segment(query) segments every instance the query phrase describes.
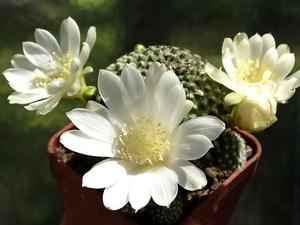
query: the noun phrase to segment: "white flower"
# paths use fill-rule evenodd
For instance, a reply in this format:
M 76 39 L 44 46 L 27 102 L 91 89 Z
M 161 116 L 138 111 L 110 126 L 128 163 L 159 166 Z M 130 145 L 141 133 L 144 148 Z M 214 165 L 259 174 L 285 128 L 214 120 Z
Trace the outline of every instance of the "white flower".
M 254 132 L 261 131 L 271 126 L 275 122 L 277 121 L 276 112 L 277 106 L 277 102 L 272 98 L 268 98 L 264 96 L 260 95 L 254 95 L 244 98 L 238 105 L 234 106 L 233 113 L 229 116 L 233 118 L 232 119 L 234 124 L 240 128 L 249 132 Z
M 88 102 L 87 109 L 75 109 L 67 114 L 78 129 L 65 132 L 61 137 L 60 142 L 73 151 L 87 155 L 109 158 L 97 164 L 83 176 L 83 186 L 91 188 L 105 188 L 103 196 L 104 205 L 109 209 L 114 210 L 120 209 L 129 202 L 136 211 L 145 206 L 151 198 L 159 205 L 168 207 L 177 195 L 179 185 L 188 190 L 194 190 L 203 188 L 207 182 L 205 175 L 201 170 L 188 161 L 202 157 L 213 146 L 211 141 L 217 138 L 225 128 L 224 123 L 216 117 L 210 116 L 199 117 L 180 124 L 182 120 L 190 110 L 193 104 L 187 100 L 185 92 L 176 75 L 171 71 L 166 71 L 164 64 L 154 63 L 150 66 L 145 81 L 139 71 L 130 65 L 126 65 L 120 77 L 108 71 L 100 70 L 98 82 L 100 93 L 108 109 L 99 104 L 92 101 Z
M 36 43 L 32 42 L 23 42 L 23 50 L 24 54 L 18 54 L 14 55 L 11 61 L 14 68 L 7 69 L 3 73 L 5 77 L 9 82 L 10 86 L 16 91 L 7 98 L 11 104 L 29 104 L 25 108 L 29 110 L 37 110 L 37 114 L 44 115 L 51 111 L 58 103 L 62 97 L 67 98 L 80 98 L 79 92 L 85 87 L 84 77 L 82 77 L 84 73 L 92 72 L 92 68 L 89 67 L 82 69 L 87 60 L 95 42 L 96 38 L 96 31 L 95 27 L 91 27 L 88 31 L 86 39 L 80 52 L 80 32 L 78 26 L 74 20 L 70 17 L 62 21 L 60 33 L 60 45 L 53 35 L 47 31 L 42 29 L 36 29 L 35 34 Z
M 225 38 L 222 48 L 222 62 L 226 73 L 208 63 L 205 68 L 205 70 L 211 78 L 220 83 L 221 83 L 234 92 L 226 96 L 225 101 L 228 105 L 233 105 L 238 103 L 248 96 L 263 94 L 269 97 L 273 97 L 278 102 L 285 102 L 294 94 L 295 88 L 299 86 L 300 82 L 300 73 L 299 71 L 288 77 L 287 76 L 291 71 L 295 62 L 294 54 L 290 53 L 289 47 L 285 44 L 281 44 L 276 49 L 275 40 L 271 34 L 266 34 L 261 37 L 260 35 L 256 34 L 249 39 L 245 33 L 238 33 L 233 40 L 229 38 Z

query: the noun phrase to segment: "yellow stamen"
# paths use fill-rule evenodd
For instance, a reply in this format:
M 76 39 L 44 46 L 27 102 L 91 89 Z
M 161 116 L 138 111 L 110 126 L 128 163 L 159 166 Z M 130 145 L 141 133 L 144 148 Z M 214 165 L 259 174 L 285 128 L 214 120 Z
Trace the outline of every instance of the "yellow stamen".
M 61 56 L 57 55 L 56 51 L 52 53 L 53 57 L 54 58 L 47 60 L 47 64 L 43 69 L 43 71 L 36 69 L 33 72 L 35 73 L 36 77 L 34 80 L 34 82 L 37 87 L 46 88 L 49 83 L 54 80 L 59 79 L 68 80 L 70 76 L 70 70 L 73 59 L 71 55 L 71 50 L 69 50 L 64 53 L 60 54 Z M 59 65 L 55 68 L 50 64 L 56 64 Z
M 165 131 L 163 131 L 161 127 L 161 123 L 153 124 L 153 121 L 151 119 L 147 119 L 144 117 L 142 118 L 137 118 L 135 122 L 134 127 L 127 127 L 127 124 L 124 124 L 121 129 L 122 133 L 119 137 L 119 148 L 118 152 L 121 154 L 124 159 L 127 159 L 140 165 L 154 165 L 157 163 L 164 161 L 164 157 L 170 150 L 170 144 L 167 139 Z
M 243 80 L 248 83 L 253 83 L 260 82 L 264 84 L 270 82 L 275 75 L 276 74 L 272 73 L 271 69 L 265 66 L 266 65 L 261 65 L 259 59 L 255 59 L 257 60 L 255 61 L 248 59 L 247 63 L 241 60 L 238 63 L 237 68 L 234 72 L 234 73 L 238 79 L 239 78 Z

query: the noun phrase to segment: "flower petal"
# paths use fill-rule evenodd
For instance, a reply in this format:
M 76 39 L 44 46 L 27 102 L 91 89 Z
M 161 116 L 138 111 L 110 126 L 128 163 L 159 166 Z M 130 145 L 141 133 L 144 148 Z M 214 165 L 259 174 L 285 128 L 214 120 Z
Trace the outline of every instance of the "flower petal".
M 85 42 L 86 43 L 88 44 L 90 49 L 92 49 L 95 43 L 96 39 L 96 27 L 92 26 L 88 29 L 87 36 Z
M 222 63 L 224 67 L 224 68 L 228 74 L 232 74 L 236 69 L 235 66 L 234 66 L 232 61 L 233 59 L 231 54 L 229 48 L 225 48 L 223 52 L 225 52 L 222 55 Z
M 289 78 L 291 79 L 283 80 L 284 81 L 280 82 L 275 91 L 274 96 L 278 99 L 276 100 L 280 102 L 285 101 L 292 97 L 295 92 L 295 87 L 297 82 L 298 82 L 296 78 L 294 77 Z
M 151 194 L 153 199 L 155 203 L 161 206 L 164 206 L 169 207 L 171 203 L 175 198 L 177 194 L 178 191 L 177 178 L 176 174 L 173 171 L 166 167 L 162 166 L 157 166 L 157 167 L 154 172 L 154 177 L 155 179 L 152 185 Z
M 204 188 L 207 184 L 207 180 L 204 172 L 198 168 L 193 164 L 185 160 L 175 160 L 168 164 L 169 168 L 176 173 L 178 181 L 178 184 L 187 190 L 191 191 Z
M 249 40 L 250 47 L 251 53 L 250 59 L 255 62 L 256 60 L 261 58 L 262 56 L 263 44 L 262 39 L 260 35 L 256 34 L 257 35 L 253 35 Z
M 30 111 L 39 109 L 39 111 L 43 110 L 46 104 L 47 105 L 51 100 L 52 99 L 48 98 L 46 99 L 32 103 L 27 106 L 25 106 L 26 109 Z M 38 112 L 37 114 L 39 114 Z
M 48 113 L 54 109 L 57 105 L 59 102 L 61 98 L 61 96 L 54 96 L 41 101 L 35 102 L 27 106 L 25 106 L 26 109 L 31 111 L 32 110 L 37 110 L 36 114 L 44 115 Z
M 2 73 L 9 82 L 9 85 L 15 90 L 19 92 L 26 92 L 30 90 L 35 89 L 36 87 L 33 81 L 35 77 L 35 75 L 33 72 L 26 70 L 18 68 L 9 68 Z
M 186 100 L 186 96 L 184 91 L 181 85 L 175 85 L 171 90 L 166 96 L 160 96 L 160 101 L 158 101 L 158 104 L 160 104 L 160 111 L 161 111 L 160 115 L 161 121 L 164 121 L 164 124 L 169 131 L 171 132 L 178 126 L 181 121 L 182 117 L 182 114 L 185 108 Z
M 211 141 L 216 139 L 225 129 L 225 123 L 221 120 L 214 116 L 208 116 L 210 115 L 206 116 L 202 116 L 189 120 L 185 122 L 179 126 L 177 132 L 181 133 L 181 135 L 185 135 L 184 136 L 196 133 L 196 134 L 200 134 L 208 137 Z
M 173 137 L 172 138 L 171 152 L 169 156 L 169 157 L 182 159 L 187 160 L 192 160 L 197 159 L 202 157 L 206 154 L 209 149 L 213 147 L 213 145 L 209 138 L 203 135 L 197 134 L 191 134 L 183 137 L 179 140 L 172 139 L 176 137 L 181 138 L 177 136 Z
M 45 93 L 44 95 L 41 95 L 41 93 L 27 93 L 13 92 L 8 98 L 10 104 L 27 104 L 39 100 L 47 97 L 50 96 Z
M 82 85 L 80 80 L 78 79 L 76 79 L 68 90 L 66 94 L 69 96 L 71 96 L 75 95 L 82 89 Z
M 237 47 L 236 55 L 236 59 L 239 61 L 247 62 L 250 58 L 251 54 L 250 56 L 250 47 L 248 39 L 244 39 L 246 38 L 242 39 L 239 43 Z
M 287 79 L 291 79 L 294 78 L 298 81 L 296 81 L 294 87 L 292 88 L 296 88 L 300 86 L 300 70 L 296 71 L 294 74 L 290 75 Z
M 92 167 L 88 172 L 84 174 L 82 181 L 82 186 L 92 188 L 98 189 L 108 187 L 113 185 L 117 182 L 125 177 L 128 172 L 129 171 L 136 167 L 136 165 L 127 160 L 119 159 L 113 158 L 115 159 L 107 159 L 100 162 Z
M 71 130 L 62 134 L 60 138 L 60 142 L 65 146 L 73 151 L 74 151 L 81 154 L 93 156 L 98 157 L 112 157 L 114 156 L 116 151 L 114 149 L 114 139 L 106 139 L 98 140 L 89 136 L 85 134 L 79 130 Z
M 254 83 L 250 83 L 246 84 L 246 87 L 243 93 L 248 96 L 259 94 L 263 93 L 264 89 L 264 85 L 262 83 L 258 82 Z
M 46 49 L 39 45 L 33 42 L 24 42 L 23 45 L 23 51 L 28 60 L 38 68 L 45 68 L 43 67 L 55 68 L 56 66 L 55 62 L 52 60 L 50 59 L 54 58 L 52 56 Z
M 125 176 L 120 180 L 113 185 L 108 187 L 104 190 L 103 197 L 103 202 L 105 207 L 110 210 L 117 210 L 125 206 L 128 202 L 129 198 L 128 196 L 131 185 L 131 184 L 133 177 L 131 176 Z
M 185 116 L 189 113 L 192 108 L 194 104 L 192 101 L 188 100 L 186 100 L 184 108 L 181 115 L 178 120 L 181 121 L 183 120 Z
M 67 113 L 67 115 L 74 124 L 79 129 L 84 133 L 95 139 L 112 143 L 118 135 L 116 132 L 114 127 L 110 121 L 95 112 L 85 109 L 78 108 L 76 109 L 71 110 L 73 111 Z
M 173 158 L 178 158 L 187 160 L 191 160 L 199 158 L 206 154 L 209 149 L 213 147 L 211 140 L 215 140 L 225 129 L 225 124 L 219 119 L 215 117 L 211 116 L 201 116 L 203 117 L 198 117 L 187 121 L 180 125 L 176 131 L 174 132 L 170 141 L 171 145 L 171 150 L 169 156 Z
M 87 43 L 83 43 L 83 46 L 81 51 L 79 57 L 81 64 L 81 66 L 85 65 L 85 64 L 87 61 L 90 55 L 90 48 L 88 44 Z
M 38 44 L 48 51 L 48 52 L 52 53 L 53 52 L 60 52 L 61 50 L 59 45 L 57 41 L 53 35 L 48 31 L 43 29 L 36 29 L 35 32 L 35 37 L 37 44 Z
M 233 41 L 235 46 L 238 47 L 242 41 L 247 40 L 248 40 L 248 37 L 246 33 L 241 32 L 236 35 L 235 36 Z
M 26 83 L 33 82 L 31 81 L 35 78 L 35 74 L 31 71 L 18 68 L 9 68 L 3 72 L 3 74 L 8 81 L 14 83 L 18 83 L 23 84 L 21 83 Z
M 99 112 L 97 113 L 101 115 L 101 113 L 99 113 L 103 110 L 101 109 L 106 109 L 107 111 L 107 108 L 106 108 L 102 105 L 97 102 L 91 100 L 87 102 L 86 109 L 88 109 L 95 112 Z
M 208 62 L 205 66 L 205 71 L 210 77 L 211 78 L 216 81 L 220 83 L 229 88 L 231 87 L 231 84 L 232 82 L 228 75 L 215 67 L 209 63 Z
M 280 44 L 277 48 L 278 55 L 279 59 L 283 54 L 290 53 L 290 49 L 288 45 L 284 44 Z
M 225 104 L 228 105 L 233 105 L 237 104 L 242 100 L 244 96 L 235 92 L 234 92 L 227 94 L 224 99 Z
M 78 56 L 79 55 L 80 41 L 80 33 L 79 28 L 76 22 L 70 17 L 68 17 L 68 18 L 62 21 L 60 31 L 60 43 L 62 52 L 66 52 L 67 51 L 72 50 L 71 53 L 73 58 Z
M 75 78 L 79 78 L 81 74 L 80 74 L 82 71 L 82 66 L 81 62 L 79 58 L 75 57 L 75 59 L 74 57 L 71 63 L 70 74 L 70 82 L 73 82 L 77 79 Z
M 283 54 L 278 60 L 274 68 L 273 73 L 275 74 L 274 81 L 274 82 L 278 83 L 280 82 L 290 73 L 294 66 L 295 62 L 295 58 L 294 54 L 290 53 L 285 53 L 287 54 Z
M 163 96 L 167 95 L 174 86 L 179 85 L 180 85 L 180 82 L 178 78 L 173 71 L 168 71 L 163 74 L 162 75 L 159 80 L 156 87 L 155 91 L 155 95 L 154 97 L 159 99 L 160 98 Z
M 223 42 L 222 49 L 222 54 L 224 54 L 226 48 L 227 49 L 228 49 L 230 54 L 232 54 L 236 51 L 236 47 L 233 42 L 232 39 L 228 38 L 225 38 Z
M 167 71 L 165 65 L 163 64 L 157 63 L 159 62 L 155 62 L 153 63 L 152 63 L 147 72 L 146 78 L 145 81 L 145 87 L 149 95 L 153 95 L 153 92 L 156 88 L 158 82 L 163 74 Z
M 180 86 L 180 83 L 178 78 L 172 71 L 168 71 L 162 74 L 159 73 L 163 71 L 157 71 L 159 72 L 155 75 L 161 78 L 157 79 L 158 78 L 152 79 L 154 81 L 148 82 L 147 91 L 145 102 L 147 106 L 146 108 L 147 108 L 144 112 L 148 118 L 149 117 L 150 117 L 154 119 L 154 121 L 161 122 L 162 118 L 162 117 L 166 116 L 166 114 L 164 110 L 168 108 L 165 105 L 167 101 L 166 98 L 170 99 L 174 97 L 175 98 L 179 97 L 179 91 L 177 94 L 175 89 L 171 90 L 176 86 Z M 150 83 L 154 86 L 150 88 Z M 179 108 L 180 113 L 183 112 Z M 151 111 L 148 110 L 150 107 Z M 160 69 L 164 70 L 164 68 Z
M 265 54 L 262 59 L 260 67 L 260 70 L 263 71 L 267 69 L 272 71 L 274 67 L 275 66 L 278 59 L 278 53 L 276 49 L 274 48 L 270 48 Z
M 104 70 L 100 70 L 99 72 L 98 81 L 98 85 L 100 93 L 101 96 L 106 105 L 109 109 L 111 114 L 116 118 L 116 120 L 123 122 L 123 123 L 131 120 L 131 116 L 130 118 L 128 110 L 124 104 L 120 85 L 120 78 L 112 72 Z
M 64 80 L 56 79 L 57 80 L 53 80 L 48 86 L 47 84 L 47 91 L 49 94 L 50 95 L 55 95 L 60 92 L 64 93 L 63 88 L 64 88 L 68 85 L 68 81 Z
M 22 69 L 32 71 L 37 67 L 29 61 L 26 57 L 25 55 L 21 54 L 17 54 L 12 57 L 11 63 L 13 66 L 13 67 Z
M 129 201 L 133 209 L 137 211 L 147 205 L 151 198 L 151 188 L 153 181 L 153 175 L 154 175 L 151 171 L 151 166 L 147 166 L 145 167 L 139 167 L 139 170 L 134 172 L 130 190 L 129 195 Z
M 133 117 L 137 117 L 139 115 L 134 115 L 135 113 L 139 113 L 139 109 L 143 109 L 146 108 L 142 106 L 145 94 L 145 83 L 143 78 L 139 71 L 131 65 L 130 64 L 126 64 L 122 71 L 120 78 L 121 83 L 120 85 L 123 101 L 127 108 L 130 109 L 130 113 L 131 113 Z
M 244 80 L 237 78 L 236 78 L 232 81 L 230 89 L 236 92 L 241 95 L 245 95 L 246 90 L 247 90 L 248 85 L 249 84 L 244 81 Z
M 268 34 L 264 34 L 262 37 L 263 44 L 263 48 L 262 55 L 266 54 L 267 51 L 271 48 L 275 48 L 276 46 L 276 44 L 274 38 L 271 34 L 267 33 Z

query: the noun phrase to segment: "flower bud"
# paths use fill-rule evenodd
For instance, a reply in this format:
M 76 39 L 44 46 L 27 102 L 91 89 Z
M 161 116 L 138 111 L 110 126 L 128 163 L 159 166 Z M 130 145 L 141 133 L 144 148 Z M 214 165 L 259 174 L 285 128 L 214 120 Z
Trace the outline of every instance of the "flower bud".
M 250 96 L 243 99 L 240 103 L 235 106 L 231 115 L 230 116 L 234 125 L 239 127 L 239 128 L 249 132 L 258 132 L 263 130 L 267 128 L 277 121 L 276 113 L 277 103 L 273 98 L 266 97 L 264 96 L 256 95 L 254 96 Z
M 97 96 L 98 93 L 98 89 L 96 87 L 92 86 L 87 86 L 83 91 L 83 98 L 87 101 L 91 100 L 95 100 Z
M 145 50 L 146 49 L 144 45 L 138 44 L 136 46 L 135 44 L 134 50 Z

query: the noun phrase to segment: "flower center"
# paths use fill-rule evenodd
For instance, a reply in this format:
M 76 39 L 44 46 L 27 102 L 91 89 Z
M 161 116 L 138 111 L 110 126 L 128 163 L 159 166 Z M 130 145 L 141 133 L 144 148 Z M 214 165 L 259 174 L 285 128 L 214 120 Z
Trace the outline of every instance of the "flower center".
M 245 62 L 241 60 L 238 62 L 237 68 L 234 72 L 234 73 L 238 79 L 239 78 L 243 80 L 248 83 L 253 83 L 260 82 L 264 84 L 270 82 L 272 78 L 276 75 L 272 73 L 270 69 L 266 66 L 265 65 L 261 65 L 259 59 L 255 61 L 249 59 L 247 62 Z
M 170 144 L 166 137 L 166 133 L 161 128 L 161 123 L 156 124 L 155 125 L 151 119 L 147 119 L 144 117 L 142 118 L 137 118 L 134 127 L 129 127 L 125 124 L 121 127 L 122 133 L 119 138 L 120 147 L 118 151 L 124 159 L 127 159 L 140 165 L 154 165 L 157 163 L 164 161 L 164 157 L 170 149 Z
M 48 84 L 54 80 L 59 79 L 67 80 L 70 76 L 70 70 L 73 59 L 71 55 L 71 50 L 70 50 L 58 55 L 56 52 L 52 52 L 53 58 L 47 60 L 47 65 L 44 69 L 44 71 L 38 70 L 40 69 L 36 69 L 33 71 L 36 76 L 34 79 L 34 82 L 37 87 L 46 88 Z

